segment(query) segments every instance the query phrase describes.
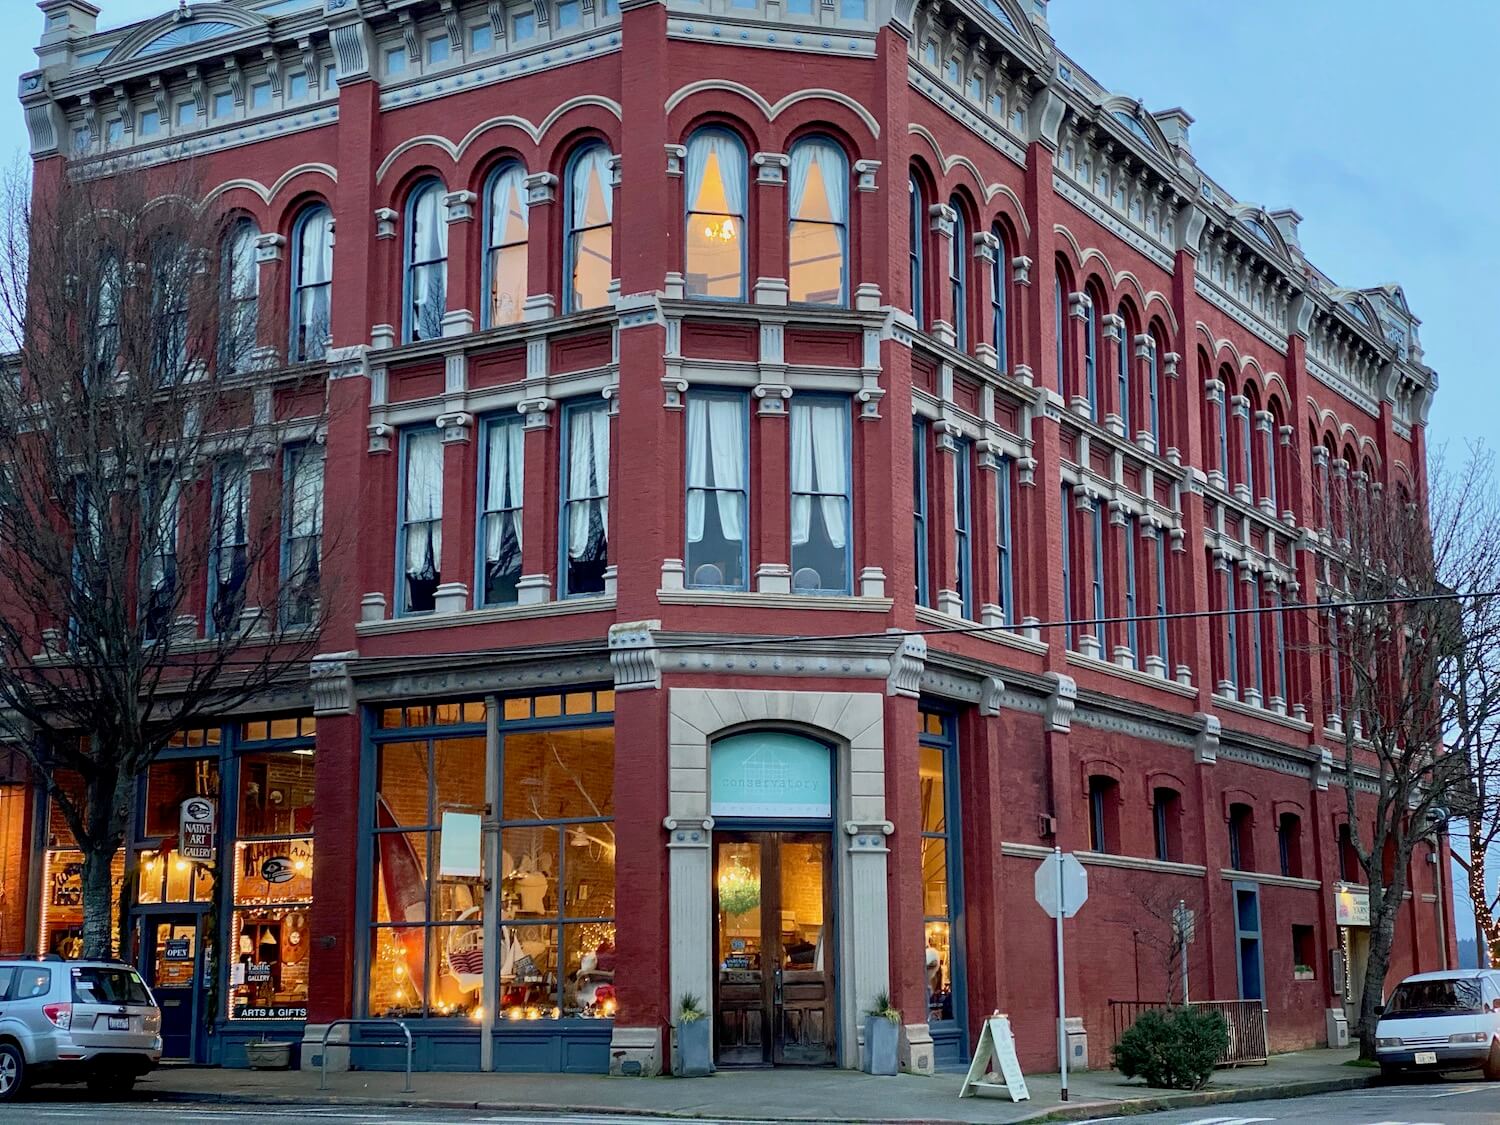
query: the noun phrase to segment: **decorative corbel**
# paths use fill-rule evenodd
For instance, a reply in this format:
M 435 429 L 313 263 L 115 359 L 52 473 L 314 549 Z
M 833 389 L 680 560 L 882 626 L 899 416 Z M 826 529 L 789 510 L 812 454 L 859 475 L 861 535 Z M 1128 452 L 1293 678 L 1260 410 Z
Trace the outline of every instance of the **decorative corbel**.
M 398 15 L 399 28 L 404 40 L 409 60 L 414 65 L 419 65 L 421 60 L 420 45 L 417 28 L 410 10 L 402 10 Z
M 321 78 L 316 49 L 313 44 L 311 37 L 305 36 L 296 40 L 310 89 L 315 90 L 321 90 Z
M 863 159 L 855 161 L 853 167 L 856 190 L 863 192 L 873 192 L 878 190 L 877 179 L 877 173 L 881 165 L 880 161 Z
M 237 107 L 243 107 L 245 103 L 245 93 L 244 74 L 236 57 L 232 56 L 224 60 L 224 67 L 232 92 L 234 103 Z
M 200 119 L 207 118 L 208 104 L 206 83 L 197 65 L 190 65 L 187 69 L 187 75 L 197 114 Z
M 946 204 L 936 203 L 929 206 L 929 228 L 931 232 L 945 238 L 952 238 L 957 220 L 957 210 Z
M 528 205 L 533 206 L 555 202 L 558 178 L 555 174 L 548 172 L 538 172 L 526 176 L 523 182 L 527 195 Z
M 1031 283 L 1031 271 L 1033 263 L 1031 258 L 1026 256 L 1016 256 L 1011 260 L 1012 272 L 1012 279 L 1015 284 L 1029 287 Z
M 123 132 L 128 135 L 134 133 L 134 115 L 131 100 L 123 85 L 115 85 L 112 90 L 115 100 L 116 108 L 121 120 Z
M 454 0 L 442 0 L 442 16 L 453 53 L 457 56 L 461 56 L 463 48 L 462 23 Z
M 279 56 L 274 46 L 266 45 L 262 50 L 262 57 L 265 63 L 266 71 L 272 90 L 273 96 L 281 97 L 283 93 L 283 79 L 280 60 Z
M 787 154 L 771 152 L 756 152 L 752 158 L 752 163 L 756 168 L 756 183 L 762 184 L 780 185 L 786 183 L 786 175 L 790 159 Z
M 160 120 L 164 127 L 169 119 L 168 94 L 160 75 L 151 75 L 148 80 L 151 96 Z
M 399 213 L 392 208 L 379 208 L 373 213 L 376 221 L 376 240 L 390 240 L 396 238 Z
M 492 30 L 497 41 L 504 41 L 506 37 L 506 14 L 504 0 L 487 0 L 486 9 Z

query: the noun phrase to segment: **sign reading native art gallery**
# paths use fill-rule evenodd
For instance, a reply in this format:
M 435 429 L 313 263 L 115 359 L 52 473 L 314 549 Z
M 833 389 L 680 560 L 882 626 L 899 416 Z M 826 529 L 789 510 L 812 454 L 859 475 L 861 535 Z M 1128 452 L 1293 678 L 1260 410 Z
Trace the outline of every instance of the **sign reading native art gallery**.
M 180 830 L 178 852 L 185 859 L 202 862 L 212 862 L 214 858 L 214 842 L 216 818 L 216 807 L 214 801 L 201 796 L 193 796 L 182 802 L 180 810 Z
M 711 815 L 716 817 L 825 818 L 831 817 L 831 761 L 829 747 L 813 740 L 782 732 L 758 732 L 728 737 L 713 744 L 710 764 L 712 804 Z

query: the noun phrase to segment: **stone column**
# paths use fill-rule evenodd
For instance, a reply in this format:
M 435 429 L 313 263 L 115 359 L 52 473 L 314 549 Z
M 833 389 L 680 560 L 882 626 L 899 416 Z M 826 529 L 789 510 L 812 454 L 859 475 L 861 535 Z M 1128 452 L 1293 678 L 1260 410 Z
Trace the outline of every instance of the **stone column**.
M 755 267 L 752 301 L 759 305 L 785 306 L 789 301 L 788 220 L 789 199 L 786 178 L 789 158 L 785 153 L 757 152 L 752 159 L 754 178 L 749 204 L 755 237 L 754 252 L 749 258 Z
M 1099 500 L 1086 487 L 1076 487 L 1072 493 L 1077 517 L 1073 522 L 1071 580 L 1077 594 L 1072 603 L 1083 608 L 1074 616 L 1089 622 L 1096 616 L 1091 586 L 1094 579 L 1095 549 L 1094 513 Z M 1095 622 L 1074 627 L 1076 650 L 1095 659 L 1104 659 L 1103 627 Z
M 470 586 L 476 571 L 474 526 L 475 516 L 477 470 L 471 436 L 474 421 L 471 415 L 456 411 L 440 415 L 437 422 L 442 432 L 444 474 L 442 524 L 444 532 L 440 565 L 442 581 L 435 591 L 435 610 L 438 614 L 459 613 L 470 607 Z M 461 364 L 463 356 L 454 356 Z
M 478 295 L 479 284 L 472 267 L 480 255 L 473 242 L 480 233 L 476 217 L 478 197 L 472 191 L 460 190 L 447 193 L 443 198 L 444 219 L 448 227 L 447 309 L 442 322 L 443 337 L 461 336 L 473 332 L 478 322 L 474 303 Z
M 948 273 L 958 212 L 946 204 L 935 202 L 929 206 L 928 226 L 931 236 L 928 241 L 929 253 L 925 262 L 930 279 L 924 278 L 931 298 L 929 331 L 938 341 L 951 347 L 956 344 L 956 316 Z

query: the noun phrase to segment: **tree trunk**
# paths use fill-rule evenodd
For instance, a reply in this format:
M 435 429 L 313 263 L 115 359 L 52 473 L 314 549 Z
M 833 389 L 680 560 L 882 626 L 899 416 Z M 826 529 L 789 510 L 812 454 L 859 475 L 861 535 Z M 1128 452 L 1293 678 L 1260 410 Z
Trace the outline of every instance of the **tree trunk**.
M 1486 847 L 1479 830 L 1479 822 L 1471 819 L 1469 835 L 1468 893 L 1476 923 L 1477 938 L 1488 951 L 1488 965 L 1500 965 L 1500 924 L 1493 915 L 1487 890 Z
M 1361 996 L 1358 1030 L 1361 1059 L 1375 1061 L 1376 1028 L 1379 1020 L 1377 1009 L 1383 1004 L 1385 983 L 1390 964 L 1397 918 L 1402 900 L 1402 891 L 1396 887 L 1384 889 L 1378 909 L 1373 902 L 1374 892 L 1372 887 L 1372 921 L 1370 935 L 1370 946 Z
M 87 848 L 83 853 L 82 895 L 83 915 L 83 958 L 93 960 L 110 960 L 114 955 L 112 940 L 113 923 L 111 867 L 117 846 L 100 848 Z

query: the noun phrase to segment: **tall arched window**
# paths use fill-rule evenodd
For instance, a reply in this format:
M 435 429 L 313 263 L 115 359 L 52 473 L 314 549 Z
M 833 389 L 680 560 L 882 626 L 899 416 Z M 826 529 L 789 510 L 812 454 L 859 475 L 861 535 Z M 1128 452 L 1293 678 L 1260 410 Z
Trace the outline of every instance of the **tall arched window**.
M 911 294 L 911 310 L 919 329 L 926 329 L 925 305 L 923 297 L 925 256 L 925 225 L 924 221 L 926 210 L 923 191 L 915 173 L 909 179 L 909 279 Z
M 94 322 L 94 345 L 93 350 L 94 366 L 90 378 L 102 380 L 114 375 L 119 358 L 120 342 L 120 306 L 122 294 L 122 273 L 118 257 L 111 251 L 103 255 L 100 265 Z
M 448 236 L 443 200 L 446 189 L 439 180 L 425 180 L 412 191 L 407 201 L 406 224 L 405 301 L 403 335 L 407 342 L 435 339 L 441 336 L 446 306 Z
M 485 298 L 482 326 L 488 328 L 520 322 L 523 317 L 528 285 L 528 205 L 525 186 L 525 170 L 519 163 L 509 162 L 497 168 L 490 176 L 485 190 L 485 218 L 486 240 L 484 271 Z
M 311 361 L 323 358 L 329 343 L 333 257 L 333 214 L 327 205 L 315 204 L 303 211 L 294 226 L 293 244 L 295 252 L 292 267 L 293 280 L 291 358 L 295 362 Z
M 748 164 L 744 146 L 738 137 L 724 128 L 703 128 L 689 138 L 686 159 L 686 234 L 685 293 L 690 297 L 743 301 L 746 295 L 747 248 L 746 219 Z
M 1123 426 L 1123 432 L 1128 439 L 1132 437 L 1132 407 L 1131 364 L 1134 337 L 1133 320 L 1128 306 L 1122 303 L 1117 310 L 1118 322 L 1116 407 Z
M 221 369 L 237 373 L 247 371 L 257 342 L 259 277 L 255 243 L 260 231 L 252 219 L 242 216 L 230 225 L 221 244 L 219 353 Z
M 1146 400 L 1147 420 L 1157 454 L 1163 453 L 1164 440 L 1161 422 L 1162 411 L 1160 377 L 1160 358 L 1164 350 L 1163 338 L 1153 325 L 1146 369 Z
M 609 288 L 613 274 L 612 241 L 613 188 L 610 166 L 611 155 L 603 143 L 591 142 L 577 149 L 571 156 L 566 179 L 565 220 L 565 275 L 564 312 L 572 312 L 604 306 L 609 303 Z
M 1002 372 L 1009 371 L 1008 354 L 1009 265 L 1010 256 L 1006 237 L 1000 224 L 996 223 L 991 230 L 996 243 L 991 271 L 991 342 L 996 354 L 997 369 Z
M 791 302 L 845 306 L 849 298 L 849 172 L 844 150 L 827 138 L 813 137 L 796 142 L 790 151 L 788 254 Z
M 1088 401 L 1091 419 L 1099 421 L 1098 363 L 1100 351 L 1098 303 L 1091 292 L 1086 292 L 1088 299 L 1085 303 L 1084 370 L 1084 385 L 1083 389 Z
M 968 234 L 964 211 L 959 198 L 955 197 L 949 201 L 955 215 L 952 234 L 949 245 L 949 256 L 948 273 L 953 311 L 954 345 L 960 351 L 967 351 L 967 254 Z
M 1278 483 L 1281 429 L 1283 422 L 1279 401 L 1273 397 L 1268 403 L 1269 425 L 1265 434 L 1266 484 L 1266 497 L 1269 501 L 1273 517 L 1279 517 L 1281 509 Z

